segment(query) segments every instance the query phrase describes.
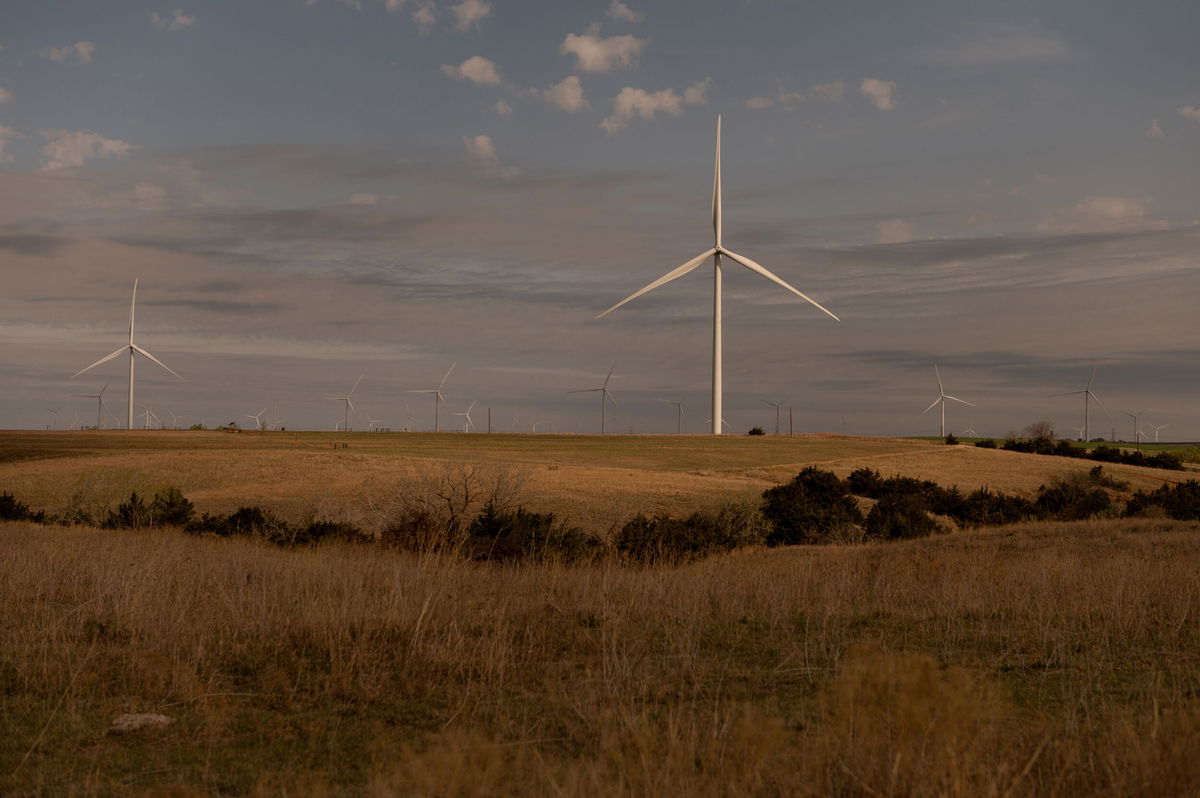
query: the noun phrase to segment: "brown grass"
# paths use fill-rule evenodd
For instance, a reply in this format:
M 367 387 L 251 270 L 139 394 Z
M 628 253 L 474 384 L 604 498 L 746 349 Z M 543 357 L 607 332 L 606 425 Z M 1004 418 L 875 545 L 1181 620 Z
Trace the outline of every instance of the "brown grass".
M 970 490 L 986 485 L 998 491 L 1030 493 L 1064 475 L 1087 471 L 1095 463 L 962 446 L 950 447 L 925 441 L 815 435 L 754 438 L 742 436 L 609 436 L 311 433 L 113 432 L 0 432 L 0 486 L 35 508 L 59 512 L 69 496 L 98 507 L 113 505 L 134 490 L 149 494 L 168 485 L 179 487 L 201 512 L 228 513 L 244 505 L 259 505 L 293 522 L 313 513 L 358 521 L 360 509 L 376 492 L 452 461 L 510 464 L 528 473 L 523 503 L 535 510 L 553 512 L 590 531 L 603 532 L 635 512 L 684 514 L 718 504 L 755 498 L 766 488 L 788 480 L 806 465 L 817 465 L 845 476 L 858 467 L 873 467 L 885 475 L 904 474 Z M 1155 488 L 1184 474 L 1145 468 L 1106 464 L 1106 471 L 1138 488 Z M 334 441 L 348 443 L 349 448 L 333 450 Z
M 677 569 L 497 567 L 348 546 L 286 551 L 235 540 L 0 524 L 0 792 L 15 795 L 696 795 L 1189 795 L 1200 778 L 1200 524 L 1135 521 L 1024 526 L 882 546 L 751 550 Z M 169 727 L 123 735 L 107 733 L 112 719 L 124 712 L 158 712 L 176 719 Z

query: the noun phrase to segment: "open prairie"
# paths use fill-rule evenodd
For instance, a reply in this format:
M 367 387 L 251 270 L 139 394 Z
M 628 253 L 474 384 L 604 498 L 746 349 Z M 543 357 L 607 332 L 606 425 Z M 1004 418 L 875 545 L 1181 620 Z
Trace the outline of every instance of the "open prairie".
M 746 549 L 679 567 L 625 567 L 614 563 L 497 565 L 346 543 L 286 550 L 248 539 L 0 523 L 0 793 L 16 795 L 787 795 L 1124 796 L 1195 795 L 1200 766 L 1200 522 L 1135 519 L 1016 525 L 890 544 Z M 37 433 L 0 433 L 0 491 L 52 512 L 72 501 L 115 502 L 129 493 L 174 485 L 209 513 L 254 503 L 297 518 L 312 513 L 356 517 L 373 493 L 451 463 L 489 462 L 525 473 L 524 503 L 603 531 L 635 511 L 678 511 L 755 495 L 813 463 L 843 474 L 862 466 L 959 485 L 1025 492 L 1091 462 L 916 441 L 815 436 L 745 438 L 283 433 Z M 1105 469 L 1138 488 L 1194 474 L 1112 465 Z M 163 716 L 165 725 L 121 732 L 112 722 L 124 714 Z
M 242 505 L 257 505 L 290 519 L 316 515 L 356 520 L 375 494 L 388 491 L 394 484 L 447 463 L 488 463 L 512 467 L 525 479 L 520 501 L 534 510 L 551 512 L 591 531 L 604 532 L 633 512 L 686 512 L 724 502 L 752 499 L 767 487 L 787 481 L 805 466 L 816 465 L 844 476 L 860 466 L 874 468 L 884 475 L 903 474 L 969 490 L 979 487 L 1032 494 L 1039 486 L 1071 472 L 1086 471 L 1096 463 L 916 440 L 823 435 L 771 436 L 609 436 L 480 434 L 271 432 L 238 434 L 189 431 L 0 432 L 0 486 L 36 508 L 57 511 L 72 497 L 99 506 L 115 503 L 133 491 L 150 494 L 164 486 L 177 486 L 203 512 L 229 512 Z M 1106 464 L 1106 471 L 1138 488 L 1154 488 L 1183 476 L 1179 472 Z

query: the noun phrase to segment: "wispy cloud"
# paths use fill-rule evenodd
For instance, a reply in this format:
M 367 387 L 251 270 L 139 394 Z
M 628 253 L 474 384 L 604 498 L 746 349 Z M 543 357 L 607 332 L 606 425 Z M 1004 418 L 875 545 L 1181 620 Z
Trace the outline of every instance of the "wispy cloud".
M 492 139 L 488 135 L 463 136 L 463 143 L 469 158 L 480 166 L 488 176 L 503 177 L 514 177 L 519 174 L 519 170 L 513 167 L 506 167 L 502 165 Z
M 88 158 L 125 157 L 135 146 L 121 140 L 109 139 L 91 131 L 83 130 L 76 131 L 51 130 L 40 133 L 50 139 L 41 149 L 44 159 L 42 170 L 49 171 L 82 166 Z
M 445 75 L 483 85 L 497 85 L 501 83 L 501 79 L 495 64 L 490 60 L 481 56 L 474 56 L 467 59 L 457 66 L 449 65 L 444 65 L 440 68 Z
M 585 72 L 605 73 L 621 67 L 626 68 L 632 66 L 650 40 L 629 35 L 615 36 L 606 38 L 600 37 L 600 25 L 591 25 L 583 35 L 568 34 L 560 46 L 560 53 L 576 56 L 577 68 Z
M 0 87 L 0 104 L 10 101 L 13 97 L 12 92 L 4 88 Z
M 895 106 L 894 93 L 896 86 L 895 82 L 878 80 L 874 78 L 865 78 L 860 85 L 859 91 L 868 98 L 874 107 L 881 110 L 892 110 Z
M 20 133 L 10 127 L 0 125 L 0 163 L 11 162 L 12 156 L 6 152 L 7 146 L 15 140 L 24 138 L 23 134 Z
M 670 88 L 653 92 L 626 86 L 613 100 L 613 109 L 611 114 L 602 121 L 600 126 L 611 135 L 625 128 L 636 115 L 644 119 L 652 119 L 659 114 L 677 116 L 682 114 L 684 104 L 693 104 L 702 105 L 707 103 L 707 89 L 711 82 L 711 78 L 706 78 L 685 89 L 682 95 Z
M 1177 112 L 1179 116 L 1188 119 L 1198 122 L 1200 122 L 1200 108 L 1191 106 L 1178 107 Z
M 576 76 L 571 75 L 542 92 L 543 99 L 547 102 L 569 112 L 576 112 L 584 110 L 590 107 L 584 93 L 580 79 Z
M 1067 233 L 1156 229 L 1166 229 L 1166 222 L 1153 220 L 1149 215 L 1150 200 L 1146 198 L 1111 196 L 1087 196 L 1072 207 L 1051 212 L 1044 217 L 1037 228 L 1040 233 Z
M 1078 57 L 1078 53 L 1065 41 L 1039 24 L 1023 25 L 1008 23 L 977 23 L 961 29 L 949 36 L 945 42 L 917 49 L 914 54 L 918 61 L 934 65 L 953 68 L 1016 65 L 1034 65 L 1069 61 Z
M 620 0 L 612 0 L 606 12 L 607 17 L 615 21 L 633 23 L 641 22 L 644 18 L 644 14 L 633 10 L 630 6 Z
M 196 18 L 193 16 L 185 14 L 181 9 L 176 9 L 168 14 L 161 14 L 156 11 L 151 13 L 150 17 L 151 23 L 157 27 L 173 32 L 182 30 L 195 24 Z
M 1165 134 L 1157 119 L 1155 118 L 1145 132 L 1145 136 L 1148 138 L 1163 138 Z
M 87 41 L 80 41 L 73 44 L 60 47 L 48 47 L 40 50 L 39 55 L 50 60 L 60 63 L 68 63 L 85 64 L 91 62 L 96 49 L 94 43 Z
M 461 31 L 468 31 L 473 28 L 479 28 L 482 21 L 492 14 L 492 5 L 484 0 L 461 0 L 463 1 L 450 7 L 455 17 L 455 29 Z
M 432 30 L 437 18 L 434 4 L 430 2 L 425 2 L 418 5 L 412 14 L 412 21 L 416 24 L 421 35 L 428 35 Z

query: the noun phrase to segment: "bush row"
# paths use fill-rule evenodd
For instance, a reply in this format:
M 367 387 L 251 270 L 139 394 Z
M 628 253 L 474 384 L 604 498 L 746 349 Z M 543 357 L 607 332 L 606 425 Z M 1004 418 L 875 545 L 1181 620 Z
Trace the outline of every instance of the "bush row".
M 1062 440 L 1055 442 L 1050 436 L 1040 436 L 1027 439 L 1008 438 L 1000 448 L 1019 452 L 1093 460 L 1098 462 L 1142 466 L 1175 471 L 1184 470 L 1183 459 L 1174 453 L 1164 451 L 1149 455 L 1139 450 L 1130 450 L 1103 444 L 1090 449 Z M 978 448 L 995 448 L 997 444 L 989 438 L 975 443 Z

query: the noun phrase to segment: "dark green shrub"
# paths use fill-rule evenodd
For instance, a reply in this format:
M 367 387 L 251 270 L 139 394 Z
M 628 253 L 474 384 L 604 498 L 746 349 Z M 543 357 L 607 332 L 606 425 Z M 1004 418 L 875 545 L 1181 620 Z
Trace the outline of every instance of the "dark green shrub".
M 1041 487 L 1036 503 L 1041 517 L 1060 521 L 1085 520 L 1111 510 L 1111 500 L 1105 490 L 1083 484 L 1081 480 L 1060 480 L 1049 488 Z
M 136 492 L 132 492 L 129 499 L 119 504 L 115 511 L 110 510 L 103 526 L 110 529 L 142 529 L 151 527 L 153 523 L 153 516 L 150 505 L 145 502 Z
M 2 493 L 0 497 L 0 520 L 9 521 L 29 521 L 43 524 L 45 520 L 45 513 L 41 511 L 34 512 L 30 510 L 29 506 L 17 500 L 12 493 Z
M 490 501 L 471 524 L 464 552 L 470 559 L 499 561 L 552 559 L 570 562 L 593 559 L 603 551 L 603 545 L 599 539 L 567 524 L 557 522 L 554 514 L 530 512 L 520 507 L 513 511 L 501 511 Z
M 852 472 L 846 479 L 848 491 L 856 495 L 872 498 L 877 498 L 882 495 L 884 490 L 883 485 L 884 481 L 879 472 L 869 468 L 859 468 Z
M 1151 508 L 1156 507 L 1161 508 L 1169 518 L 1180 520 L 1200 520 L 1200 482 L 1192 479 L 1172 485 L 1164 485 L 1152 492 L 1138 491 L 1130 499 L 1126 507 L 1125 515 L 1132 516 L 1153 514 Z
M 240 536 L 253 537 L 272 542 L 281 543 L 290 543 L 294 536 L 286 523 L 269 512 L 258 507 L 241 507 L 230 516 L 211 515 L 205 514 L 198 520 L 194 520 L 185 527 L 186 531 L 196 533 L 212 533 L 221 537 Z
M 464 545 L 466 538 L 465 534 L 451 530 L 430 508 L 419 506 L 408 506 L 398 513 L 380 530 L 380 541 L 385 545 L 417 553 L 453 552 L 458 550 Z
M 765 435 L 764 430 L 760 427 L 755 426 L 748 431 L 748 435 L 753 436 L 761 436 Z
M 790 483 L 766 490 L 763 494 L 762 514 L 770 525 L 766 543 L 773 546 L 828 542 L 833 533 L 851 525 L 862 525 L 864 518 L 855 499 L 848 494 L 846 484 L 831 472 L 809 466 L 802 471 Z
M 360 528 L 350 523 L 323 519 L 310 521 L 306 524 L 293 530 L 288 543 L 292 545 L 312 545 L 324 542 L 339 542 L 362 543 L 373 541 L 373 537 L 366 533 Z
M 1182 471 L 1184 467 L 1182 458 L 1173 453 L 1164 451 L 1150 456 L 1147 459 L 1146 465 L 1160 469 Z
M 963 513 L 955 519 L 961 526 L 973 527 L 982 526 L 996 526 L 1016 523 L 1037 517 L 1038 509 L 1032 502 L 1021 497 L 995 493 L 986 488 L 981 488 L 965 496 Z
M 888 495 L 879 500 L 871 510 L 866 519 L 866 536 L 868 540 L 893 540 L 925 537 L 939 531 L 939 526 L 926 510 L 925 505 L 918 495 L 898 493 Z
M 950 433 L 945 436 L 945 445 L 959 445 L 959 440 L 954 434 Z
M 976 442 L 974 445 L 979 448 L 996 449 L 997 447 L 995 440 L 991 438 L 986 438 Z
M 194 514 L 194 505 L 184 497 L 181 491 L 175 487 L 168 487 L 157 492 L 150 507 L 153 523 L 162 526 L 186 526 Z
M 730 505 L 713 512 L 697 512 L 684 519 L 676 519 L 664 514 L 652 517 L 640 515 L 628 522 L 613 537 L 614 550 L 626 561 L 647 564 L 663 563 L 677 564 L 728 551 L 744 546 L 762 544 L 765 539 L 765 526 L 761 515 L 753 508 L 737 505 Z

